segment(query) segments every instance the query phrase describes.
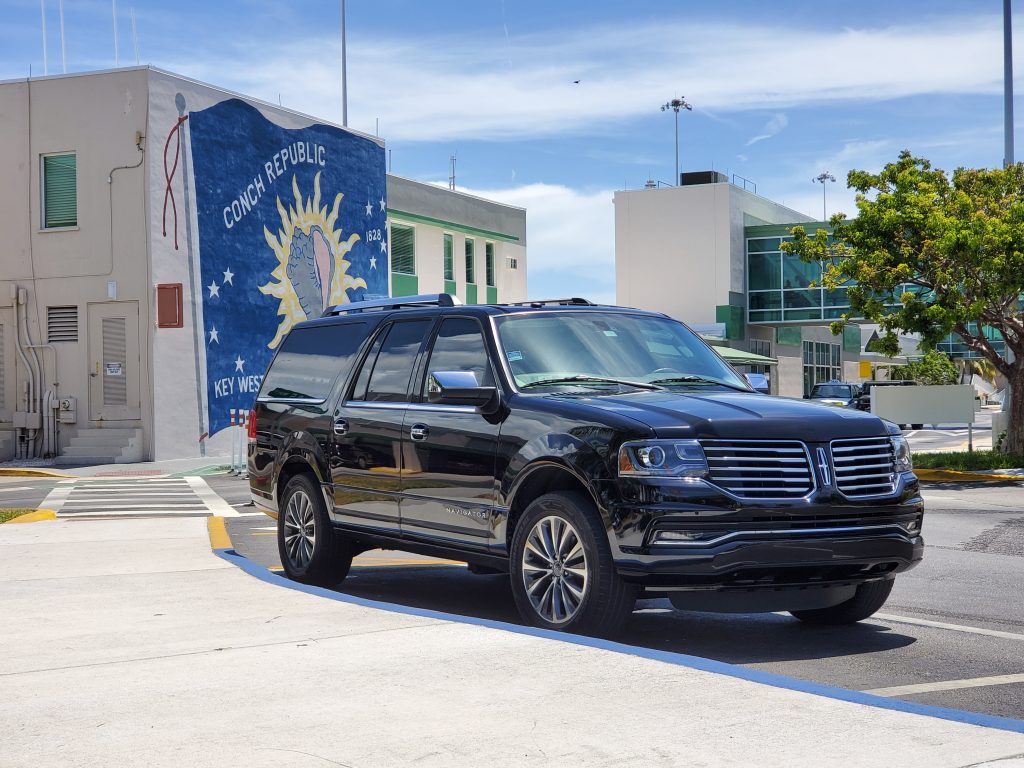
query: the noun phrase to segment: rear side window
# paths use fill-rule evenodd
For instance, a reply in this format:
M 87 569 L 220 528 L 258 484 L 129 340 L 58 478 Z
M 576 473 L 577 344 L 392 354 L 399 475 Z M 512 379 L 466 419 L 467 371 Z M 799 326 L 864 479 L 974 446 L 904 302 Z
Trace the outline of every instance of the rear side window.
M 339 375 L 347 375 L 351 369 L 356 353 L 369 332 L 365 322 L 350 323 L 296 328 L 291 331 L 282 344 L 263 382 L 260 397 L 279 399 L 299 399 L 322 400 L 326 399 Z
M 433 321 L 428 319 L 396 322 L 387 332 L 383 342 L 378 344 L 379 351 L 368 355 L 356 383 L 352 397 L 356 400 L 407 402 L 410 378 L 418 352 Z

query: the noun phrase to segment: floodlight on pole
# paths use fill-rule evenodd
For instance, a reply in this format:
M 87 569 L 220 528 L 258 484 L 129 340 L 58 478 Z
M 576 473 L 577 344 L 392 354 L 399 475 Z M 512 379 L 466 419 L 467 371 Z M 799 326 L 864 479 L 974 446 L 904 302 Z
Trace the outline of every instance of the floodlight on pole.
M 347 71 L 346 30 L 346 5 L 345 0 L 341 0 L 341 65 L 342 87 L 342 126 L 348 127 L 347 90 Z
M 679 113 L 681 109 L 692 111 L 692 106 L 681 97 L 676 97 L 660 107 L 663 112 L 670 110 L 674 111 L 675 115 L 675 185 L 679 186 L 681 181 L 679 157 Z
M 825 171 L 820 174 L 812 180 L 812 181 L 821 183 L 823 188 L 823 214 L 822 221 L 828 221 L 826 203 L 826 182 L 835 182 L 836 178 L 829 172 Z

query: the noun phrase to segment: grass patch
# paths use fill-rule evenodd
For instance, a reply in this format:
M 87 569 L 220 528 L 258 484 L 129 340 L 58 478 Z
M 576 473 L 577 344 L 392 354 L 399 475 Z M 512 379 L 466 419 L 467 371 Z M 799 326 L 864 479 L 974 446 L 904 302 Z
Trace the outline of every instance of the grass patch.
M 946 469 L 964 471 L 1008 469 L 1024 467 L 1024 455 L 1015 455 L 989 451 L 976 451 L 972 452 L 950 452 L 922 453 L 914 454 L 913 459 L 914 467 L 918 469 Z
M 5 523 L 10 520 L 21 515 L 37 511 L 35 508 L 8 508 L 6 509 L 0 509 L 0 524 Z

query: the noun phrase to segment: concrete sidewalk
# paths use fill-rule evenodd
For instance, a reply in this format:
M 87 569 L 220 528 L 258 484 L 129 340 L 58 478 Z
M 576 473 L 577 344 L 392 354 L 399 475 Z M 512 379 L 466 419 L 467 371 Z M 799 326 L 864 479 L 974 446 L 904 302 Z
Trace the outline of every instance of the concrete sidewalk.
M 867 706 L 761 684 L 649 658 L 493 628 L 353 605 L 263 582 L 211 553 L 205 519 L 57 521 L 0 527 L 0 724 L 0 766 L 352 766 L 667 766 L 967 766 L 1001 759 L 1000 768 L 1021 765 L 1023 734 Z

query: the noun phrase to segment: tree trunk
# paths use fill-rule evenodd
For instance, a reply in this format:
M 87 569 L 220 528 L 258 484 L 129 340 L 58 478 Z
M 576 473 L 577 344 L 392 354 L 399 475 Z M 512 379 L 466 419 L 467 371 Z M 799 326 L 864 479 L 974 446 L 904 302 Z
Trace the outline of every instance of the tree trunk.
M 1005 452 L 1017 455 L 1024 455 L 1024 360 L 1016 362 L 1009 381 L 1012 393 L 1006 436 L 1003 446 Z M 994 435 L 994 440 L 998 440 L 999 435 Z

